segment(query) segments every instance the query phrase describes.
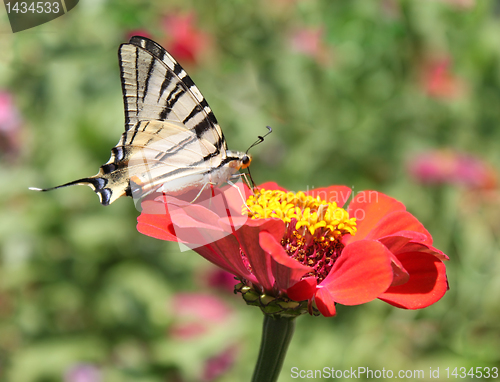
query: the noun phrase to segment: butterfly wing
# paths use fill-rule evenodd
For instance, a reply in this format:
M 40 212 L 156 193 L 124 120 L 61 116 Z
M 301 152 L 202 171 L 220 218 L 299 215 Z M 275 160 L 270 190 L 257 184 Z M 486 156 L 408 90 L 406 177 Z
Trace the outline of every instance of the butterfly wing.
M 156 43 L 146 38 L 135 36 L 119 47 L 119 57 L 125 113 L 125 131 L 117 144 L 111 151 L 111 157 L 95 176 L 77 180 L 51 189 L 80 184 L 88 185 L 98 194 L 101 204 L 108 205 L 123 195 L 132 196 L 131 181 L 141 197 L 146 195 L 164 184 L 168 184 L 166 191 L 178 191 L 185 187 L 198 186 L 210 172 L 221 167 L 227 167 L 227 145 L 220 127 L 206 100 L 188 75 L 172 56 Z
M 207 102 L 192 80 L 172 56 L 156 43 L 146 38 L 134 36 L 129 43 L 120 45 L 119 54 L 125 113 L 125 131 L 115 149 L 126 152 L 126 160 L 141 158 L 139 164 L 148 161 L 146 165 L 135 166 L 128 178 L 134 177 L 134 186 L 140 185 L 140 194 L 145 195 L 162 184 L 180 184 L 183 177 L 185 186 L 198 186 L 194 180 L 200 181 L 200 177 L 211 168 L 217 168 L 226 156 L 227 145 L 220 127 Z M 109 162 L 124 161 L 117 156 L 112 155 Z M 178 185 L 163 188 L 168 191 L 178 191 Z M 143 124 L 152 121 L 165 121 L 169 123 L 163 125 L 156 123 Z M 153 153 L 164 151 L 167 155 L 158 155 Z M 125 193 L 130 193 L 130 188 L 125 188 Z M 151 135 L 164 138 L 157 139 Z
M 212 162 L 221 162 L 217 158 L 220 154 L 216 147 L 207 140 L 199 139 L 193 131 L 186 128 L 183 124 L 173 121 L 141 121 L 139 125 L 139 129 L 132 142 L 125 142 L 131 154 L 127 162 L 126 175 L 130 180 L 132 194 L 135 199 L 141 198 L 162 186 L 162 190 L 170 194 L 182 193 L 193 188 L 201 188 L 208 182 L 214 169 Z
M 129 135 L 138 131 L 138 122 L 153 120 L 164 121 L 168 120 L 180 122 L 188 129 L 194 131 L 199 139 L 206 140 L 222 151 L 227 149 L 226 141 L 214 115 L 207 102 L 192 80 L 171 55 L 155 42 L 143 37 L 133 36 L 128 44 L 121 44 L 119 51 L 122 87 L 124 99 L 126 132 L 122 138 L 124 142 Z

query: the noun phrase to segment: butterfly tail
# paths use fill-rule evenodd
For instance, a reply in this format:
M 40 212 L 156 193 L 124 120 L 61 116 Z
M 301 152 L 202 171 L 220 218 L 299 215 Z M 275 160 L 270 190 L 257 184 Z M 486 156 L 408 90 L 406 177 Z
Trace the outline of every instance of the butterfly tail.
M 109 180 L 99 174 L 94 176 L 80 179 L 73 181 L 57 186 L 43 189 L 39 188 L 32 187 L 28 188 L 31 190 L 44 192 L 62 188 L 70 186 L 79 185 L 86 185 L 92 188 L 95 193 L 99 196 L 100 202 L 102 205 L 107 206 L 119 197 L 125 194 L 125 190 L 123 190 L 123 193 L 115 193 L 111 188 L 107 187 Z

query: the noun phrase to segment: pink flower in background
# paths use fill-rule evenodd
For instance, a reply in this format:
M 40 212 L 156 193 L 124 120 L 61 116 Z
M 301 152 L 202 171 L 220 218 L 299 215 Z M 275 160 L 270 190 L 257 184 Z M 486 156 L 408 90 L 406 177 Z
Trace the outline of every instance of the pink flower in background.
M 230 320 L 234 317 L 234 312 L 223 300 L 213 295 L 198 293 L 180 293 L 174 296 L 172 304 L 169 304 L 169 308 L 174 312 L 174 321 L 169 331 L 170 336 L 175 339 L 183 341 L 199 341 L 202 337 L 212 335 L 229 324 Z M 228 345 L 221 352 L 214 351 L 214 355 L 207 359 L 205 361 L 201 378 L 202 382 L 210 382 L 215 380 L 228 371 L 234 364 L 237 352 L 236 340 Z
M 167 38 L 163 45 L 172 56 L 183 63 L 192 64 L 196 64 L 200 56 L 211 44 L 211 40 L 208 34 L 197 27 L 197 21 L 196 16 L 193 12 L 186 14 L 172 14 L 165 16 L 162 23 L 164 32 Z
M 282 18 L 287 18 L 294 17 L 297 7 L 297 3 L 301 0 L 274 0 L 266 3 L 266 13 L 275 17 Z
M 175 338 L 186 340 L 192 339 L 206 334 L 215 327 L 225 324 L 232 316 L 232 311 L 223 300 L 212 295 L 197 293 L 180 293 L 174 296 L 173 303 L 169 306 L 175 313 L 174 322 L 170 329 L 170 335 Z
M 464 81 L 452 73 L 451 68 L 451 59 L 448 57 L 431 60 L 424 65 L 422 76 L 422 85 L 426 93 L 431 97 L 443 99 L 454 99 L 463 95 L 465 91 L 465 85 Z
M 102 380 L 101 373 L 97 367 L 91 364 L 82 363 L 74 365 L 66 372 L 64 380 L 66 382 L 101 382 Z
M 203 375 L 201 380 L 204 382 L 210 382 L 216 380 L 230 369 L 234 363 L 236 358 L 237 350 L 236 346 L 231 346 L 219 354 L 207 360 L 204 368 Z
M 21 118 L 17 109 L 14 104 L 11 94 L 5 91 L 0 91 L 0 132 L 7 132 L 15 130 L 19 126 L 21 122 Z
M 290 42 L 291 46 L 294 51 L 308 55 L 314 58 L 320 49 L 321 40 L 324 33 L 323 28 L 303 28 L 295 30 L 291 36 Z
M 380 8 L 383 16 L 389 19 L 399 19 L 401 16 L 402 10 L 401 12 L 401 7 L 400 3 L 396 0 L 381 0 L 380 3 Z
M 421 183 L 428 184 L 441 184 L 462 185 L 472 189 L 491 189 L 497 187 L 497 175 L 495 169 L 482 160 L 471 155 L 451 150 L 434 150 L 416 155 L 409 164 L 409 171 L 412 177 Z
M 441 2 L 446 3 L 456 8 L 457 9 L 464 10 L 468 10 L 476 6 L 476 0 L 440 0 Z
M 289 38 L 289 41 L 292 51 L 311 57 L 318 63 L 324 65 L 329 64 L 332 59 L 332 53 L 329 47 L 324 42 L 324 27 L 311 27 L 305 28 L 299 28 L 293 31 Z
M 22 123 L 22 119 L 11 94 L 5 91 L 0 90 L 0 155 L 3 151 L 8 155 L 15 156 L 18 152 L 20 148 L 20 139 Z
M 233 295 L 234 287 L 239 281 L 235 279 L 235 276 L 228 272 L 217 267 L 213 266 L 210 270 L 204 272 L 202 276 L 205 280 L 205 284 L 210 287 L 215 288 L 229 292 Z

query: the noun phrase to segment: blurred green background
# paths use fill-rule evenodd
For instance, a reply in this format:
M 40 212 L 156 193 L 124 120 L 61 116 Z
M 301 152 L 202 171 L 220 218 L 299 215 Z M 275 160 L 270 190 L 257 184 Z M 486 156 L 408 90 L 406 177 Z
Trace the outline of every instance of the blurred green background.
M 90 188 L 76 187 L 42 194 L 28 191 L 28 186 L 49 187 L 96 173 L 123 132 L 123 110 L 117 58 L 118 45 L 136 33 L 148 36 L 166 47 L 188 71 L 214 110 L 231 149 L 244 150 L 271 125 L 275 131 L 253 150 L 252 175 L 258 184 L 272 179 L 292 191 L 343 183 L 357 191 L 374 188 L 398 199 L 432 232 L 436 246 L 449 255 L 448 270 L 450 290 L 437 304 L 420 311 L 403 311 L 377 300 L 357 307 L 339 306 L 336 318 L 301 316 L 279 381 L 291 381 L 290 368 L 308 369 L 366 367 L 376 370 L 425 370 L 440 368 L 443 381 L 446 367 L 500 367 L 500 196 L 497 182 L 500 159 L 500 2 L 491 0 L 294 0 L 172 0 L 168 1 L 82 0 L 70 13 L 46 24 L 12 35 L 5 12 L 0 11 L 0 381 L 66 381 L 70 382 L 248 381 L 256 359 L 261 331 L 262 313 L 232 294 L 227 278 L 193 252 L 180 252 L 176 245 L 143 236 L 135 230 L 137 213 L 130 199 L 119 200 L 104 209 Z

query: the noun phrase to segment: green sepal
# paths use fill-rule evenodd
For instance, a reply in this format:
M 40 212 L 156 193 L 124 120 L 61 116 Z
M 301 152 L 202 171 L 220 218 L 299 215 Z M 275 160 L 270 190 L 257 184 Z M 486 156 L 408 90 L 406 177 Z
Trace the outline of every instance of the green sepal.
M 240 283 L 235 286 L 234 293 L 241 293 L 243 298 L 248 305 L 258 306 L 264 314 L 278 317 L 291 318 L 299 316 L 303 314 L 309 313 L 312 315 L 316 316 L 320 315 L 319 311 L 313 306 L 308 304 L 307 300 L 299 302 L 289 299 L 285 294 L 278 297 L 259 292 L 253 289 L 253 288 L 242 283 Z

